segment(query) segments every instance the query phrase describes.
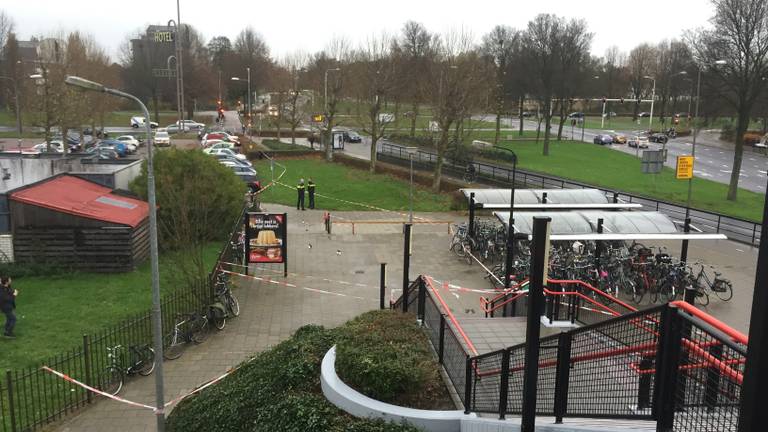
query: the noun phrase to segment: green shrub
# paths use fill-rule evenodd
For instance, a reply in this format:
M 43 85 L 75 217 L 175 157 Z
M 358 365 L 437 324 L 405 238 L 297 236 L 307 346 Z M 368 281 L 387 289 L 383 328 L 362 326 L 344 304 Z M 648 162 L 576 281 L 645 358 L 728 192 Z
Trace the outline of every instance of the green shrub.
M 189 432 L 202 431 L 305 432 L 416 432 L 416 428 L 384 422 L 379 420 L 356 419 L 340 411 L 326 400 L 320 389 L 320 364 L 324 355 L 336 341 L 339 330 L 327 330 L 320 326 L 310 325 L 301 328 L 289 339 L 262 353 L 219 383 L 181 402 L 171 413 L 167 421 L 167 431 Z
M 733 141 L 735 137 L 735 128 L 732 122 L 728 121 L 724 121 L 721 128 L 720 139 L 726 141 Z

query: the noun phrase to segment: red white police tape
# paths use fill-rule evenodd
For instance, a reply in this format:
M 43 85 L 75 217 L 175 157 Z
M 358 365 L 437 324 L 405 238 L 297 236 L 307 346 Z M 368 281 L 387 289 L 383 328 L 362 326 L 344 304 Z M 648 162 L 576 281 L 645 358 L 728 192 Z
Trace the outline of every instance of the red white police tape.
M 337 283 L 341 285 L 353 286 L 369 288 L 373 288 L 374 286 L 365 284 L 361 283 L 356 283 L 345 281 L 330 279 L 318 276 L 307 275 L 296 273 L 289 272 L 288 275 L 292 277 L 299 277 L 311 279 L 316 279 L 321 280 L 325 282 Z M 279 274 L 283 274 L 283 270 L 270 269 L 263 267 L 255 267 L 256 270 L 274 273 Z M 219 264 L 228 265 L 236 267 L 240 267 L 244 268 L 248 266 L 242 264 L 220 261 Z M 244 276 L 246 276 L 241 273 L 235 273 Z M 222 271 L 221 267 L 219 267 Z M 375 286 L 377 288 L 379 286 Z
M 363 297 L 347 294 L 331 291 L 308 287 L 304 286 L 300 286 L 290 283 L 273 279 L 268 277 L 265 278 L 251 275 L 245 275 L 241 273 L 220 269 L 221 272 L 242 277 L 256 280 L 278 285 L 287 286 L 287 287 L 296 288 L 312 292 L 356 299 L 366 301 L 376 301 L 377 299 Z M 344 284 L 351 284 L 347 282 Z

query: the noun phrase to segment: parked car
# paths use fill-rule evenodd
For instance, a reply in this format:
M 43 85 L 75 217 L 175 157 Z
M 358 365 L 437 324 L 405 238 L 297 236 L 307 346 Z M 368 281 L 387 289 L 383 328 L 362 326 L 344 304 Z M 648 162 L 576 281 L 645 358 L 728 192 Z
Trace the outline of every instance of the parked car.
M 206 142 L 205 146 L 209 149 L 217 149 L 219 148 L 234 149 L 234 143 L 218 140 L 212 140 L 214 141 L 210 141 Z
M 362 138 L 356 131 L 350 130 L 344 132 L 344 140 L 345 142 L 354 143 L 358 143 L 362 142 Z
M 582 112 L 573 112 L 568 115 L 568 118 L 582 118 L 586 115 Z
M 123 135 L 116 138 L 114 138 L 118 141 L 124 142 L 125 143 L 130 146 L 131 144 L 134 148 L 133 152 L 134 151 L 141 145 L 141 143 L 138 139 L 131 135 Z
M 48 144 L 44 142 L 44 143 L 37 144 L 32 147 L 32 151 L 40 153 L 48 152 Z M 62 153 L 63 151 L 60 142 L 52 141 L 50 143 L 50 152 L 55 153 Z
M 124 157 L 130 153 L 128 145 L 121 141 L 113 139 L 106 139 L 98 143 L 97 146 L 102 147 L 107 147 L 112 148 L 121 156 L 119 157 Z
M 103 147 L 96 145 L 87 150 L 86 153 L 92 155 L 91 158 L 102 160 L 110 160 L 119 159 L 120 157 L 117 151 L 113 148 L 105 146 Z
M 231 142 L 236 145 L 240 145 L 239 141 L 239 137 L 230 134 L 226 132 L 220 131 L 215 132 L 209 132 L 202 137 L 203 141 L 212 140 L 219 140 Z
M 593 142 L 593 143 L 603 145 L 608 145 L 613 143 L 613 138 L 611 135 L 605 134 L 599 134 L 594 137 Z
M 133 116 L 135 117 L 131 117 L 130 122 L 130 126 L 134 128 L 137 128 L 146 126 L 146 119 L 143 117 Z M 150 121 L 150 127 L 152 128 L 156 128 L 158 127 L 158 123 Z
M 227 148 L 217 148 L 215 149 L 208 149 L 202 150 L 206 153 L 210 155 L 221 154 L 225 154 L 236 158 L 242 160 L 247 160 L 246 156 L 242 154 L 236 153 L 232 150 Z
M 619 134 L 611 134 L 613 141 L 614 144 L 625 144 L 627 143 L 627 139 L 625 135 Z
M 241 173 L 253 175 L 256 175 L 256 170 L 251 167 L 245 167 L 236 163 L 227 161 L 219 161 L 222 165 L 226 166 L 232 170 L 237 173 Z
M 662 133 L 654 133 L 649 136 L 648 141 L 663 144 L 667 143 L 668 139 L 669 139 L 667 135 Z
M 183 130 L 189 131 L 192 130 L 197 130 L 201 129 L 205 127 L 205 124 L 196 122 L 192 120 L 182 120 L 175 122 L 173 125 L 181 129 L 183 125 Z
M 222 153 L 215 153 L 211 155 L 221 161 L 227 161 L 235 163 L 241 165 L 241 166 L 252 167 L 252 163 L 246 160 L 237 158 L 228 154 Z
M 613 118 L 617 116 L 617 113 L 612 111 L 608 112 L 607 112 L 602 115 L 605 118 Z
M 638 117 L 650 117 L 650 113 L 648 112 L 640 112 L 638 115 Z
M 157 146 L 162 147 L 167 147 L 171 145 L 170 141 L 170 137 L 167 131 L 162 129 L 155 132 L 154 137 L 154 142 Z
M 91 127 L 87 127 L 83 129 L 83 134 L 87 136 L 94 136 L 98 138 L 106 138 L 108 137 L 108 133 L 103 131 L 101 128 L 96 128 L 95 131 L 90 128 Z
M 646 137 L 642 136 L 634 136 L 627 141 L 628 146 L 634 148 L 648 148 L 648 140 Z
M 534 117 L 535 115 L 535 113 L 528 111 L 523 111 L 522 113 L 522 117 L 526 118 L 530 117 Z

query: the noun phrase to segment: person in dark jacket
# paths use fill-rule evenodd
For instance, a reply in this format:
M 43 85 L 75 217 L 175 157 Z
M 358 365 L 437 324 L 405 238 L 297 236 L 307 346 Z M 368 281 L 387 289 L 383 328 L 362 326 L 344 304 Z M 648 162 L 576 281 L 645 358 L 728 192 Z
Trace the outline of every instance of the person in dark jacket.
M 309 208 L 314 210 L 315 206 L 315 184 L 311 176 L 308 180 L 307 189 L 309 196 Z
M 304 178 L 300 179 L 298 184 L 296 188 L 298 193 L 297 200 L 297 210 L 302 209 L 300 210 L 305 210 L 304 204 L 305 190 L 305 189 Z
M 6 318 L 4 335 L 5 337 L 14 338 L 13 330 L 16 322 L 16 318 L 13 312 L 16 306 L 15 301 L 18 291 L 13 289 L 11 286 L 11 278 L 7 276 L 2 276 L 0 279 L 0 311 L 4 314 Z

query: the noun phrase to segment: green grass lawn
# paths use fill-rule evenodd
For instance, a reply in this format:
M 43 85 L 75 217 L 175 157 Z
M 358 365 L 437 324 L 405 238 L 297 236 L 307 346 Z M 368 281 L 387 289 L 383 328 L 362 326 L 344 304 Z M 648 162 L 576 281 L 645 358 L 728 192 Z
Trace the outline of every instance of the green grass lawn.
M 319 159 L 276 160 L 287 167 L 287 171 L 281 180 L 282 183 L 293 186 L 297 184 L 300 177 L 306 180 L 311 176 L 317 185 L 316 193 L 355 202 L 364 203 L 373 206 L 390 210 L 407 211 L 409 200 L 409 183 L 389 175 L 375 174 L 336 163 L 328 163 Z M 427 189 L 414 185 L 414 211 L 448 211 L 450 207 L 450 199 L 447 195 L 435 194 Z M 297 198 L 297 191 L 276 185 L 264 192 L 263 201 L 295 206 Z M 373 209 L 316 196 L 316 205 L 318 209 L 329 210 L 361 211 Z M 270 180 L 269 161 L 260 161 L 255 164 L 264 184 Z M 283 170 L 276 166 L 275 177 Z
M 673 169 L 666 168 L 658 175 L 642 174 L 640 160 L 631 155 L 592 144 L 572 141 L 551 141 L 550 146 L 550 155 L 546 157 L 542 155 L 543 143 L 529 142 L 503 142 L 503 146 L 513 149 L 518 156 L 519 168 L 550 174 L 620 191 L 630 192 L 663 200 L 684 204 L 687 196 L 687 181 L 677 180 Z M 693 183 L 692 207 L 715 211 L 755 221 L 761 221 L 764 195 L 740 189 L 737 203 L 726 201 L 727 185 L 695 177 Z
M 0 339 L 0 370 L 15 369 L 33 365 L 82 343 L 82 335 L 116 324 L 124 317 L 150 309 L 151 303 L 151 293 L 150 264 L 148 260 L 133 272 L 116 274 L 68 273 L 56 276 L 18 278 L 13 281 L 13 287 L 19 290 L 16 313 L 18 320 L 16 327 L 17 340 Z M 160 260 L 161 291 L 167 294 L 183 284 L 171 275 L 174 262 L 165 254 Z M 212 267 L 222 245 L 218 242 L 207 245 L 204 252 L 207 267 Z

